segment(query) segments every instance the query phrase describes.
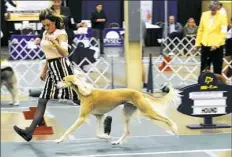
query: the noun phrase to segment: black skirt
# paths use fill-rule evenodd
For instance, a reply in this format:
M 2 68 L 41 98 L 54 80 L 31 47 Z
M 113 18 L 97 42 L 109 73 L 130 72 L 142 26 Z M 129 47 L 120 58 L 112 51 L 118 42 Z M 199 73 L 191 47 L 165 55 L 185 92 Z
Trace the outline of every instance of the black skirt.
M 58 59 L 54 59 L 48 60 L 47 68 L 48 68 L 45 84 L 43 91 L 41 93 L 40 98 L 47 99 L 66 99 L 77 100 L 77 95 L 70 87 L 68 88 L 62 89 L 58 89 L 56 85 L 57 85 L 58 82 L 62 81 L 65 76 L 72 75 L 74 74 L 72 65 L 68 58 L 56 58 Z

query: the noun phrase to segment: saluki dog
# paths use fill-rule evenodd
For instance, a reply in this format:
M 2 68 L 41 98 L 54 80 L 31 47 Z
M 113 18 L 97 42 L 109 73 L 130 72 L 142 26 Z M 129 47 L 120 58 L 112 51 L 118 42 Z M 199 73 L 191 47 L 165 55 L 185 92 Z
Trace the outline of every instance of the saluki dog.
M 171 129 L 175 133 L 177 133 L 177 125 L 169 118 L 163 113 L 159 109 L 159 105 L 179 105 L 181 100 L 180 95 L 178 90 L 174 89 L 170 84 L 169 87 L 169 93 L 161 98 L 155 98 L 147 94 L 140 92 L 136 90 L 127 88 L 117 89 L 109 89 L 109 90 L 93 88 L 93 86 L 85 81 L 83 75 L 69 75 L 64 78 L 64 81 L 57 84 L 58 88 L 66 88 L 70 86 L 79 96 L 81 103 L 79 116 L 75 123 L 69 128 L 66 131 L 59 139 L 55 140 L 56 143 L 62 142 L 66 138 L 76 129 L 81 125 L 88 120 L 90 114 L 96 116 L 97 122 L 97 138 L 108 139 L 111 137 L 103 133 L 103 121 L 105 114 L 114 109 L 119 105 L 124 104 L 123 111 L 124 131 L 122 136 L 117 140 L 112 142 L 114 145 L 123 143 L 123 142 L 130 133 L 129 127 L 129 123 L 132 117 L 132 115 L 138 111 L 144 116 L 145 116 L 152 120 L 156 120 L 161 121 L 167 124 Z M 150 99 L 154 104 L 148 103 Z

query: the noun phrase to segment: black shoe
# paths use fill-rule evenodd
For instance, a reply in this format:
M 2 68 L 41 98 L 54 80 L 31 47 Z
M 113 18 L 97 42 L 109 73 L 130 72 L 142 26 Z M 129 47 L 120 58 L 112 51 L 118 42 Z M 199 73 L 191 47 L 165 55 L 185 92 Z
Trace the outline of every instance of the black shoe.
M 109 135 L 111 131 L 111 129 L 112 117 L 111 116 L 107 116 L 104 121 L 104 133 Z
M 12 127 L 14 128 L 15 132 L 28 142 L 32 139 L 32 135 L 28 133 L 24 130 L 19 128 L 16 126 Z
M 147 83 L 143 83 L 143 88 L 147 88 Z

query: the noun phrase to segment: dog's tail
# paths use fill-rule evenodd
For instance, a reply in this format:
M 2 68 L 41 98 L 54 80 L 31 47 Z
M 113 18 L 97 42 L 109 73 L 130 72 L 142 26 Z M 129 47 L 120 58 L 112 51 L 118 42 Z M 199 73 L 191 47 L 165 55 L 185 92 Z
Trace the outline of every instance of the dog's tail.
M 169 87 L 169 92 L 164 96 L 160 98 L 156 98 L 147 94 L 144 94 L 145 97 L 148 98 L 154 102 L 155 104 L 160 105 L 165 105 L 166 107 L 166 105 L 170 106 L 169 105 L 177 107 L 179 104 L 180 106 L 181 101 L 181 97 L 180 92 L 179 90 L 173 88 L 171 84 L 169 82 L 168 89 Z

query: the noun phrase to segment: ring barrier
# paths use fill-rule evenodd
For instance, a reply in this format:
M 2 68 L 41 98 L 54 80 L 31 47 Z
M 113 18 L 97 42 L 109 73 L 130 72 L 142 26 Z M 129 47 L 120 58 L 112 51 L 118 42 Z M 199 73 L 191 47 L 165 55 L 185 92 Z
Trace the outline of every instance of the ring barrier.
M 30 42 L 33 42 L 34 38 L 29 38 L 27 39 L 23 38 L 19 40 L 13 40 L 9 42 L 10 61 L 11 65 L 16 73 L 18 84 L 19 93 L 28 94 L 29 90 L 34 90 L 41 89 L 45 83 L 40 80 L 39 76 L 41 69 L 42 63 L 45 57 L 39 46 L 32 48 L 30 46 Z M 91 63 L 86 57 L 77 65 L 74 63 L 76 69 L 80 69 L 80 67 L 84 62 L 88 62 L 88 70 L 84 73 L 89 81 L 96 87 L 101 88 L 109 88 L 111 83 L 110 79 L 110 62 L 104 58 L 100 57 L 99 52 L 97 50 L 99 46 L 99 41 L 94 38 L 90 38 L 88 41 L 86 37 L 81 39 L 75 38 L 73 42 L 72 47 L 75 49 L 78 42 L 83 42 L 89 46 L 86 47 L 90 47 L 96 50 L 94 57 L 96 58 L 96 63 Z M 1 88 L 2 94 L 8 94 L 8 90 L 5 88 Z
M 167 82 L 171 82 L 176 87 L 182 87 L 197 83 L 198 78 L 200 70 L 200 51 L 194 51 L 194 38 L 187 38 L 179 39 L 177 38 L 173 39 L 167 38 L 162 40 L 162 53 L 157 57 L 152 57 L 153 67 L 153 77 L 154 89 L 160 89 L 161 86 L 165 86 Z M 41 66 L 41 60 L 44 59 L 44 55 L 41 50 L 39 46 L 35 48 L 30 49 L 30 44 L 28 47 L 28 41 L 29 43 L 34 40 L 30 38 L 26 39 L 24 38 L 20 40 L 14 40 L 10 41 L 9 45 L 10 53 L 10 58 L 12 66 L 15 70 L 17 74 L 19 83 L 19 88 L 20 92 L 24 93 L 28 93 L 28 89 L 37 89 L 43 87 L 43 82 L 40 81 L 39 77 Z M 114 79 L 112 75 L 113 70 L 112 63 L 116 59 L 108 58 L 103 58 L 99 57 L 99 52 L 95 52 L 95 58 L 98 60 L 94 63 L 92 63 L 86 58 L 79 64 L 74 67 L 79 68 L 84 62 L 88 62 L 88 70 L 84 73 L 88 79 L 95 87 L 106 88 L 114 87 Z M 98 49 L 99 43 L 95 38 L 91 38 L 81 37 L 81 39 L 75 38 L 72 46 L 75 49 L 78 42 L 83 42 L 87 47 L 90 46 L 95 49 Z M 231 63 L 224 59 L 226 65 L 223 69 L 224 72 L 226 68 L 231 67 Z M 8 93 L 6 89 L 2 88 L 1 90 L 3 94 L 7 92 Z M 223 76 L 229 81 L 232 79 L 227 77 L 223 73 Z
M 200 51 L 195 51 L 194 48 L 195 38 L 186 38 L 186 37 L 181 39 L 177 38 L 171 39 L 169 38 L 161 39 L 162 49 L 160 56 L 156 57 L 153 57 L 152 61 L 154 66 L 153 67 L 153 71 L 154 77 L 153 75 L 154 88 L 158 90 L 161 86 L 163 87 L 167 84 L 163 82 L 170 82 L 176 86 L 177 87 L 184 87 L 193 84 L 197 83 L 198 78 L 200 74 Z M 223 72 L 227 69 L 225 68 L 231 67 L 232 61 L 228 62 L 224 57 L 223 61 L 224 59 L 225 66 L 222 71 L 223 75 L 227 80 L 230 84 L 232 79 L 232 78 L 228 78 Z

